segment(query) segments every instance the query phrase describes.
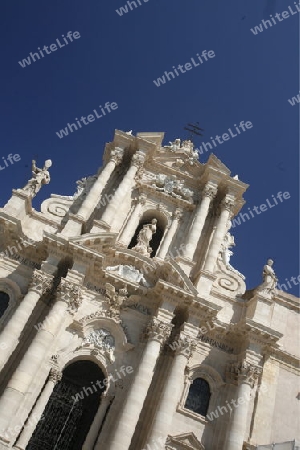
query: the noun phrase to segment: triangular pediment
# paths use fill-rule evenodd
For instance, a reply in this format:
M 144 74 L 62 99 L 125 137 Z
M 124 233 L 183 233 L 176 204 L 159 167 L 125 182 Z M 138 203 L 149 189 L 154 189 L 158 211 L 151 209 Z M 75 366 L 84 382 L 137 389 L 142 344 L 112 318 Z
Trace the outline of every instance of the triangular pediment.
M 180 435 L 174 436 L 168 436 L 166 444 L 166 449 L 169 450 L 205 450 L 205 448 L 197 438 L 194 433 L 190 432 L 192 433 L 184 433 Z

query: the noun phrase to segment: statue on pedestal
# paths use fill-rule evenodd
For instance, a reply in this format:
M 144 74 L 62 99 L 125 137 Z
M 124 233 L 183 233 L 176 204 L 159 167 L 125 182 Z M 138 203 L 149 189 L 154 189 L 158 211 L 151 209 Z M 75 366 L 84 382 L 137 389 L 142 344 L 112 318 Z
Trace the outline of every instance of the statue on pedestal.
M 44 184 L 49 184 L 50 182 L 50 175 L 48 169 L 52 166 L 52 162 L 51 160 L 47 160 L 45 161 L 43 169 L 36 167 L 36 161 L 32 159 L 32 177 L 27 183 L 22 190 L 29 193 L 33 196 L 35 196 L 39 191 Z
M 150 224 L 147 224 L 143 225 L 143 227 L 140 231 L 137 237 L 137 245 L 134 247 L 132 249 L 146 256 L 150 256 L 152 251 L 152 249 L 149 245 L 150 241 L 152 240 L 152 236 L 156 233 L 156 227 L 157 219 L 153 218 Z
M 266 265 L 264 265 L 263 270 L 262 277 L 263 275 L 263 282 L 257 289 L 258 291 L 263 292 L 274 295 L 278 279 L 272 267 L 274 263 L 273 259 L 268 259 Z

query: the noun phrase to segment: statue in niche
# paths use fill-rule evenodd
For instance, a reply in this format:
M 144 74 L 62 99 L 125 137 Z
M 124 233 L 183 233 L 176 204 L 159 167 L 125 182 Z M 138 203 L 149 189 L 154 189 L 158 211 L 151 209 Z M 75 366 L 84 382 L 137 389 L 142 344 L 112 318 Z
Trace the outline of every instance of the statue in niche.
M 156 232 L 156 227 L 157 219 L 153 218 L 150 224 L 144 224 L 137 237 L 137 245 L 134 247 L 132 249 L 146 256 L 150 256 L 152 252 L 152 248 L 149 245 L 150 241 L 151 241 L 153 236 Z
M 258 291 L 265 292 L 270 294 L 274 294 L 278 280 L 275 273 L 273 268 L 272 267 L 274 263 L 273 259 L 268 259 L 266 265 L 264 265 L 263 270 L 262 277 L 263 275 L 263 283 L 258 287 Z
M 44 184 L 49 184 L 50 182 L 50 174 L 48 170 L 52 165 L 52 161 L 51 160 L 47 160 L 45 161 L 43 169 L 38 168 L 36 165 L 36 161 L 32 159 L 32 177 L 27 183 L 22 190 L 28 192 L 33 196 L 35 196 L 39 191 Z

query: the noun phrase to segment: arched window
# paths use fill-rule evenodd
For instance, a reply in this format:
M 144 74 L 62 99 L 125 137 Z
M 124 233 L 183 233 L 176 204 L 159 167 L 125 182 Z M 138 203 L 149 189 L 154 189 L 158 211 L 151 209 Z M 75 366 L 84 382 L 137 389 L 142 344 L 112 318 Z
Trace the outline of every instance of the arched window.
M 8 307 L 10 298 L 8 294 L 2 291 L 0 291 L 0 318 L 2 317 Z
M 210 387 L 207 381 L 202 378 L 196 378 L 190 386 L 188 395 L 185 404 L 185 408 L 203 416 L 206 416 L 208 410 L 211 393 L 210 391 Z

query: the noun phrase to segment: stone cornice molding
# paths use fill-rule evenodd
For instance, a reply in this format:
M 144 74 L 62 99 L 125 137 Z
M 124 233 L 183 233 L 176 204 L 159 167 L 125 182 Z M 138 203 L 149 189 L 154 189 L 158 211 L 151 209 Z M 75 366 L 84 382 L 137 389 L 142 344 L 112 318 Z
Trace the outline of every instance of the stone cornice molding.
M 282 365 L 288 370 L 299 375 L 300 375 L 300 358 L 299 356 L 290 354 L 281 349 L 276 349 L 271 352 L 266 354 L 266 357 L 278 362 L 278 363 Z
M 183 210 L 192 211 L 195 209 L 196 205 L 195 203 L 191 203 L 186 200 L 182 198 L 170 196 L 169 194 L 163 191 L 159 191 L 154 187 L 150 185 L 145 183 L 144 180 L 140 180 L 137 184 L 140 189 L 142 188 L 145 192 L 149 193 L 148 195 L 155 198 L 159 199 L 163 202 L 168 202 L 172 204 L 173 204 L 179 208 L 182 208 Z

